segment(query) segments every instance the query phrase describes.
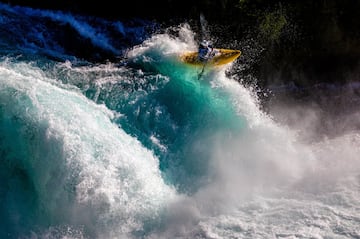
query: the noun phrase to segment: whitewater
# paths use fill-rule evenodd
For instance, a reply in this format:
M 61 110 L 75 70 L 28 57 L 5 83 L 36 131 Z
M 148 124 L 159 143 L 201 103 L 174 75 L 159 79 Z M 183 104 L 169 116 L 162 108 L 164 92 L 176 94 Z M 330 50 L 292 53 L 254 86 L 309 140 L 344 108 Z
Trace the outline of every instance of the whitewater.
M 314 137 L 314 126 L 318 121 L 318 111 L 306 106 L 301 108 L 306 114 L 296 115 L 296 109 L 278 108 L 272 112 L 263 110 L 256 88 L 243 85 L 232 73 L 232 68 L 242 68 L 240 60 L 219 68 L 207 68 L 199 78 L 200 69 L 183 64 L 178 57 L 182 52 L 196 49 L 196 34 L 187 23 L 159 31 L 155 23 L 138 20 L 128 23 L 66 13 L 0 4 L 0 162 L 0 238 L 92 238 L 96 239 L 175 238 L 360 238 L 360 133 L 356 127 L 323 137 Z M 286 124 L 280 117 L 296 117 L 296 124 Z M 348 123 L 356 122 L 357 112 L 345 117 Z M 82 46 L 94 50 L 87 55 L 77 49 Z M 105 56 L 116 56 L 106 62 L 99 59 Z

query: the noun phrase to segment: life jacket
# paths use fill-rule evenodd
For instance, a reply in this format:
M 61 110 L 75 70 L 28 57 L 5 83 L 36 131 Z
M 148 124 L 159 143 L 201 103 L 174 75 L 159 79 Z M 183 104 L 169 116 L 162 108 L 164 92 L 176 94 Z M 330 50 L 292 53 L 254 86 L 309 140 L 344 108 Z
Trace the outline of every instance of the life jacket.
M 213 49 L 207 46 L 200 45 L 199 47 L 198 54 L 199 59 L 202 61 L 210 59 L 212 57 L 211 54 L 211 53 Z

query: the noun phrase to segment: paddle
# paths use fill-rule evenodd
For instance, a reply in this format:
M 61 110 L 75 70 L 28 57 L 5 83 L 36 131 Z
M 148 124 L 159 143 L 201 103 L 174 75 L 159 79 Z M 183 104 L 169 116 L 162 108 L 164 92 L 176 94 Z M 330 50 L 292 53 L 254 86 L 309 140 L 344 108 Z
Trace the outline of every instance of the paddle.
M 207 54 L 209 54 L 209 58 L 208 56 L 203 66 L 202 70 L 199 74 L 198 77 L 198 79 L 199 81 L 202 76 L 205 70 L 205 68 L 207 64 L 211 59 L 213 56 L 213 50 L 215 49 L 211 48 L 211 51 Z
M 198 76 L 198 80 L 200 80 L 200 78 L 201 78 L 203 74 L 208 61 L 207 60 L 203 66 L 202 70 L 199 74 Z

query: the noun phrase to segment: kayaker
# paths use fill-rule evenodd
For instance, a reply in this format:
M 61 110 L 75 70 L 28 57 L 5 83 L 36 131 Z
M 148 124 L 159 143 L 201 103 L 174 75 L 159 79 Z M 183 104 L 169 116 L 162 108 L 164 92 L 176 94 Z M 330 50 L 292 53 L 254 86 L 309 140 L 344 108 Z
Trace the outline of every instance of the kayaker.
M 212 57 L 213 47 L 211 43 L 209 41 L 203 40 L 199 45 L 198 54 L 199 60 L 202 61 L 206 61 Z

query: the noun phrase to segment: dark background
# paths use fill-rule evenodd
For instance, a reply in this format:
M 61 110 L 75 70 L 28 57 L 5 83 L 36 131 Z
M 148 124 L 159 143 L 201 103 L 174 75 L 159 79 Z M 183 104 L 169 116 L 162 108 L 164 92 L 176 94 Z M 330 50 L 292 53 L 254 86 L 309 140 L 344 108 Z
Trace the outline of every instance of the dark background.
M 259 78 L 263 84 L 275 84 L 289 78 L 296 86 L 305 86 L 322 82 L 341 83 L 359 80 L 360 34 L 360 1 L 352 0 L 314 0 L 291 1 L 261 0 L 200 0 L 196 1 L 184 0 L 167 0 L 153 1 L 143 0 L 121 1 L 111 1 L 107 0 L 86 2 L 70 0 L 54 0 L 50 1 L 30 0 L 9 0 L 3 2 L 11 4 L 58 10 L 119 20 L 135 18 L 147 19 L 165 23 L 186 21 L 193 22 L 195 26 L 199 21 L 199 15 L 203 15 L 210 26 L 214 26 L 211 34 L 219 37 L 219 42 L 231 44 L 232 41 L 238 41 L 244 45 L 245 41 L 250 47 L 263 49 L 260 57 L 254 62 L 249 70 Z M 244 62 L 252 53 L 242 48 Z

